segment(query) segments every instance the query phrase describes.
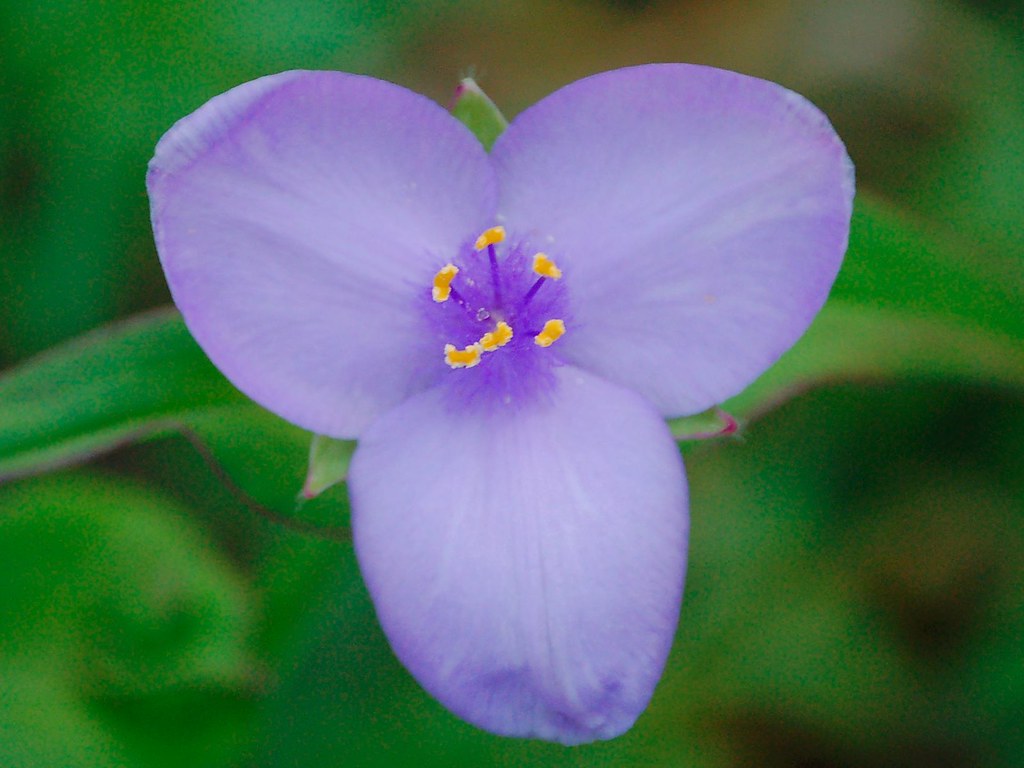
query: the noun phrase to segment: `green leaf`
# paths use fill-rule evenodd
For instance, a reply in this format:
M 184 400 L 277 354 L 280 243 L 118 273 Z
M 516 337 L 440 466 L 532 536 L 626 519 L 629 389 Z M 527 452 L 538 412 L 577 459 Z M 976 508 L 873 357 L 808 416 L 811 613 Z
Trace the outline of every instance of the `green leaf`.
M 757 416 L 814 387 L 846 381 L 876 382 L 906 377 L 955 380 L 981 385 L 996 385 L 1024 390 L 1024 350 L 1019 341 L 981 328 L 935 316 L 910 316 L 891 310 L 881 310 L 836 299 L 827 304 L 803 338 L 773 367 L 742 393 L 723 404 L 725 409 L 741 418 Z
M 180 315 L 174 310 L 164 309 L 105 327 L 42 354 L 0 376 L 0 480 L 79 462 L 125 443 L 180 430 L 193 414 L 216 408 L 249 403 L 209 362 L 185 327 Z
M 321 435 L 314 435 L 310 447 L 308 473 L 300 495 L 306 499 L 315 498 L 329 488 L 342 482 L 346 479 L 349 464 L 356 445 L 355 441 L 336 439 Z
M 163 308 L 99 330 L 55 348 L 0 376 L 0 481 L 86 461 L 125 444 L 177 434 L 185 436 L 225 487 L 252 511 L 277 524 L 324 537 L 347 540 L 344 520 L 338 519 L 336 498 L 303 505 L 301 518 L 297 516 L 296 489 L 301 487 L 310 434 L 270 413 L 240 394 L 212 365 L 190 335 L 177 311 Z
M 451 110 L 453 115 L 465 125 L 478 139 L 488 153 L 496 140 L 507 127 L 509 123 L 493 102 L 472 78 L 465 78 L 460 83 L 456 90 Z

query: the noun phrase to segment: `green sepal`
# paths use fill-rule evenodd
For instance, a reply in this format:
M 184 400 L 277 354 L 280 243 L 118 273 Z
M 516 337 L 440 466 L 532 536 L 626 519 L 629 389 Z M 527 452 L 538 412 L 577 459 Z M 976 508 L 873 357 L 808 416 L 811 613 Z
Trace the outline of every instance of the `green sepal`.
M 455 92 L 451 108 L 452 115 L 466 126 L 489 152 L 497 138 L 504 132 L 509 123 L 491 99 L 483 91 L 473 79 L 467 77 L 461 81 Z
M 669 420 L 668 424 L 673 436 L 679 441 L 695 441 L 723 437 L 735 434 L 740 427 L 735 417 L 716 406 L 700 413 Z
M 313 499 L 331 487 L 345 480 L 350 462 L 356 446 L 356 441 L 338 439 L 316 434 L 311 441 L 307 475 L 300 494 L 303 499 Z

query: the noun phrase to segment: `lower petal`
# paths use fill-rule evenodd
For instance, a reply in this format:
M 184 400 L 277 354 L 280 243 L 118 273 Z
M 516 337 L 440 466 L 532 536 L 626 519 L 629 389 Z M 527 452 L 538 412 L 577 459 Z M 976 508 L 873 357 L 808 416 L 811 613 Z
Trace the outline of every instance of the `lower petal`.
M 641 397 L 569 366 L 558 369 L 551 394 L 526 406 L 469 413 L 442 387 L 417 395 L 373 424 L 362 438 L 351 467 L 352 524 L 357 555 L 382 624 L 396 654 L 430 693 L 464 719 L 499 734 L 575 743 L 613 737 L 628 729 L 646 706 L 661 673 L 677 623 L 685 567 L 688 521 L 685 478 L 679 451 L 656 411 Z

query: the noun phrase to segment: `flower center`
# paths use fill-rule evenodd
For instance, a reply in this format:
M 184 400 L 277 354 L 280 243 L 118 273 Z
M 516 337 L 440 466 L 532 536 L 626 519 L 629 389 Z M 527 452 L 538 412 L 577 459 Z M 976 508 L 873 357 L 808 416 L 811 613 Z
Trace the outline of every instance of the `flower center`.
M 564 297 L 558 291 L 546 301 L 536 299 L 544 284 L 562 279 L 562 272 L 553 259 L 543 252 L 535 252 L 528 261 L 525 256 L 529 251 L 521 245 L 507 249 L 500 261 L 497 247 L 507 239 L 504 227 L 497 226 L 486 230 L 474 241 L 473 252 L 462 267 L 447 262 L 434 276 L 430 295 L 436 304 L 450 304 L 457 308 L 451 331 L 459 337 L 443 345 L 444 360 L 451 369 L 469 369 L 481 364 L 487 355 L 509 347 L 522 336 L 532 338 L 534 347 L 549 348 L 567 331 L 563 317 L 552 315 L 564 306 Z

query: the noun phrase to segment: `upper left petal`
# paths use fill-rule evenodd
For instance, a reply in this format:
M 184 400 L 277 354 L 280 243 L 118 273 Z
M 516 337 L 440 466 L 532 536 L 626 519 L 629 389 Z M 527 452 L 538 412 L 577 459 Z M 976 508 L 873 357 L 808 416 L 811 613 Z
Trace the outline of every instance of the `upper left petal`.
M 438 353 L 418 333 L 415 314 L 416 293 L 429 285 L 430 275 L 465 241 L 491 222 L 496 196 L 495 176 L 478 141 L 438 105 L 398 86 L 370 78 L 334 72 L 289 72 L 252 81 L 217 97 L 175 125 L 159 143 L 147 177 L 157 246 L 173 297 L 199 344 L 235 385 L 262 405 L 307 429 L 338 437 L 354 437 L 377 415 L 432 383 L 422 377 Z
M 526 405 L 482 409 L 456 400 L 445 386 L 419 394 L 378 420 L 361 439 L 349 471 L 354 543 L 361 567 L 383 627 L 397 655 L 427 690 L 464 719 L 496 733 L 574 743 L 616 736 L 630 727 L 649 700 L 669 650 L 678 616 L 686 557 L 687 521 L 685 481 L 679 451 L 659 415 L 640 396 L 570 367 L 558 368 L 550 389 Z

